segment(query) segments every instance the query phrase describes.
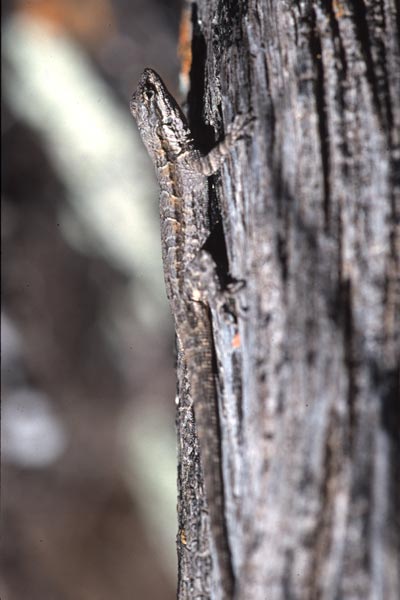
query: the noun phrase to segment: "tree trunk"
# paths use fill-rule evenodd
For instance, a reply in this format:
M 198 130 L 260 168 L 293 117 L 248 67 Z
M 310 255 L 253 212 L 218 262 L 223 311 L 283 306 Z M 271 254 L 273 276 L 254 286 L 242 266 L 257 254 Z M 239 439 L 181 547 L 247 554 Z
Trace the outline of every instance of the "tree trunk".
M 400 597 L 400 443 L 399 332 L 400 308 L 399 229 L 400 205 L 400 91 L 399 14 L 394 0 L 312 1 L 247 0 L 242 2 L 205 0 L 192 9 L 192 66 L 188 110 L 194 134 L 209 146 L 204 123 L 210 124 L 217 140 L 237 113 L 251 113 L 256 119 L 252 136 L 237 147 L 210 186 L 213 219 L 222 223 L 215 233 L 219 249 L 225 243 L 228 265 L 220 258 L 219 269 L 244 285 L 235 294 L 236 320 L 213 311 L 226 515 L 237 600 L 319 599 L 396 600 Z M 180 598 L 225 597 L 213 579 L 212 561 L 191 561 L 187 537 L 198 538 L 197 555 L 210 556 L 201 472 L 191 409 L 182 402 L 177 422 L 181 437 L 179 519 Z

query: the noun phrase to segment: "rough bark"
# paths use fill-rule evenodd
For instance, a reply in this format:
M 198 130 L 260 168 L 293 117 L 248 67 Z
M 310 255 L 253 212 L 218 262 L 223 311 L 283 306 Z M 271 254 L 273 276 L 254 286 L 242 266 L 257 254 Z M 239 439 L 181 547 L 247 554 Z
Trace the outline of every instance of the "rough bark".
M 238 599 L 396 599 L 400 597 L 400 388 L 399 384 L 400 278 L 399 258 L 400 174 L 400 93 L 399 12 L 394 0 L 339 2 L 256 0 L 243 1 L 205 0 L 193 8 L 192 71 L 188 106 L 192 129 L 208 145 L 211 141 L 204 133 L 204 122 L 212 126 L 217 140 L 237 112 L 252 112 L 257 119 L 252 138 L 239 146 L 210 187 L 214 219 L 223 225 L 216 230 L 217 246 L 226 245 L 228 265 L 220 259 L 221 272 L 246 284 L 236 295 L 237 323 L 213 314 L 221 426 L 226 513 Z M 185 560 L 186 533 L 182 525 L 190 509 L 193 536 L 207 536 L 199 465 L 194 430 L 180 448 L 180 581 L 208 576 L 202 565 L 197 575 Z M 184 416 L 193 428 L 189 406 Z M 219 589 L 209 593 L 219 599 Z

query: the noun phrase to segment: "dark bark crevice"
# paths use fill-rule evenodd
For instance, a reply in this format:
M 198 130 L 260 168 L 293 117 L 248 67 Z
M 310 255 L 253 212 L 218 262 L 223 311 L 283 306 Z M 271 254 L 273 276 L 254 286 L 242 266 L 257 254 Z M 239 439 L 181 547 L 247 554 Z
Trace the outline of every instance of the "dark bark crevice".
M 366 76 L 369 83 L 376 112 L 383 126 L 385 121 L 379 90 L 379 85 L 377 79 L 376 71 L 371 48 L 373 40 L 371 39 L 368 21 L 368 10 L 364 0 L 352 0 L 352 4 L 354 8 L 353 21 L 357 38 L 364 61 Z
M 357 359 L 355 353 L 356 341 L 354 338 L 354 323 L 352 303 L 352 290 L 350 280 L 341 281 L 340 292 L 339 306 L 341 306 L 343 331 L 344 357 L 348 375 L 347 404 L 348 410 L 349 440 L 349 451 L 352 452 L 356 427 L 357 409 Z
M 315 14 L 316 13 L 312 13 L 312 20 L 310 30 L 310 50 L 311 56 L 314 62 L 315 80 L 315 99 L 318 117 L 319 137 L 321 152 L 321 159 L 323 176 L 324 196 L 323 204 L 324 208 L 325 229 L 327 233 L 330 228 L 330 163 L 329 132 L 327 118 L 327 108 L 325 100 L 324 66 L 323 62 L 321 42 L 319 36 Z

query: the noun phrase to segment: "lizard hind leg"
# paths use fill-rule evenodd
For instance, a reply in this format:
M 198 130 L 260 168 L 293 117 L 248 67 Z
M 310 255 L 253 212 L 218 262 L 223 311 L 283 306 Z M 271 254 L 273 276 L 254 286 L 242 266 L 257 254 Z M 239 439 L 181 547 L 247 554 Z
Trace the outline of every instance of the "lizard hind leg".
M 190 300 L 209 305 L 211 299 L 215 298 L 222 294 L 221 286 L 218 278 L 216 265 L 210 253 L 205 250 L 201 250 L 195 258 L 188 265 L 186 269 L 186 275 L 185 279 L 188 283 L 187 293 Z
M 187 266 L 185 279 L 187 282 L 187 293 L 190 300 L 195 302 L 199 302 L 209 307 L 213 316 L 218 315 L 222 318 L 225 323 L 229 324 L 233 321 L 236 322 L 238 316 L 247 318 L 247 308 L 243 306 L 240 300 L 241 293 L 246 286 L 246 282 L 242 280 L 231 281 L 223 288 L 220 281 L 217 270 L 217 266 L 211 254 L 207 251 L 203 249 L 198 254 L 194 260 Z

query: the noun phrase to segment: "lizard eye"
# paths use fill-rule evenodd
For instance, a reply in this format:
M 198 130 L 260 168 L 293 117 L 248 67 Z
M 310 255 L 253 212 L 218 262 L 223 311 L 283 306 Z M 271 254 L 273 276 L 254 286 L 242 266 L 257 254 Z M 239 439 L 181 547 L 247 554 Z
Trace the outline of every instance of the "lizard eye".
M 165 119 L 164 122 L 165 125 L 170 126 L 172 125 L 173 121 L 171 117 L 169 117 Z

